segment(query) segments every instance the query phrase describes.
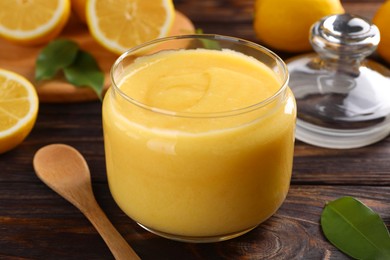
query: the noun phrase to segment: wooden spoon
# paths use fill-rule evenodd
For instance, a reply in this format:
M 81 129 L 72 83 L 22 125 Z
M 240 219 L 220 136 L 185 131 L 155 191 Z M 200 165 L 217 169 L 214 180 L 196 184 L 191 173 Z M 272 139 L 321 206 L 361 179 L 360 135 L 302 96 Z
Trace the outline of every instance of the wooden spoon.
M 40 179 L 52 189 L 71 203 L 81 211 L 90 221 L 100 234 L 116 259 L 140 259 L 133 250 L 110 222 L 96 201 L 92 190 L 90 174 L 88 166 L 84 158 L 77 150 L 70 146 L 62 144 L 53 144 L 44 147 L 37 151 L 33 160 L 33 165 L 37 175 Z

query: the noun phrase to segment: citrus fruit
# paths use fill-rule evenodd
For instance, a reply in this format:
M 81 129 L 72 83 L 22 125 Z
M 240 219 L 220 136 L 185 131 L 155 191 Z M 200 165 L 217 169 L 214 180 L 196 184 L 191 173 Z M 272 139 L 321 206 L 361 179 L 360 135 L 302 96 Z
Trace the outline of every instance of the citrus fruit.
M 380 7 L 374 16 L 373 21 L 374 24 L 379 28 L 380 32 L 380 36 L 381 38 L 378 46 L 377 51 L 381 57 L 383 57 L 389 64 L 390 62 L 390 1 L 388 0 L 388 1 L 381 5 Z
M 0 153 L 3 153 L 17 146 L 27 137 L 34 125 L 37 117 L 39 103 L 37 94 L 33 85 L 24 77 L 11 71 L 0 69 Z
M 26 1 L 4 0 L 0 0 L 0 36 L 15 42 L 27 45 L 32 45 L 46 43 L 58 35 L 66 24 L 70 14 L 70 0 L 30 0 Z
M 107 0 L 87 0 L 86 11 L 88 27 L 92 35 L 102 46 L 115 53 L 120 54 L 130 48 L 147 41 L 162 37 L 167 36 L 173 23 L 175 12 L 172 0 L 121 0 L 111 1 L 108 5 Z
M 79 18 L 83 23 L 86 23 L 86 4 L 87 0 L 71 0 L 71 5 L 72 9 Z
M 310 26 L 325 16 L 333 14 L 343 13 L 344 10 L 339 0 L 255 0 L 255 6 L 254 29 L 259 40 L 268 47 L 287 52 L 302 52 L 311 50 L 311 45 L 309 41 L 309 36 Z

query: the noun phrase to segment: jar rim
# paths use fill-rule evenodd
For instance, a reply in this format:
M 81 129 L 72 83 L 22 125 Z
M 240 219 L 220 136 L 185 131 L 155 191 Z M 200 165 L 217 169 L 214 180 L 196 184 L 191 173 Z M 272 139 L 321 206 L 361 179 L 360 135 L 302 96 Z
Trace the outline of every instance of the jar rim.
M 267 48 L 259 44 L 250 41 L 235 37 L 215 34 L 188 34 L 186 35 L 170 36 L 164 37 L 149 41 L 131 48 L 119 56 L 112 66 L 110 71 L 111 87 L 123 98 L 134 105 L 152 112 L 170 116 L 190 118 L 217 118 L 226 117 L 243 114 L 256 110 L 271 103 L 285 92 L 287 88 L 289 79 L 289 75 L 287 66 L 283 60 L 275 53 Z M 122 61 L 127 57 L 142 49 L 147 48 L 152 45 L 175 40 L 183 40 L 185 39 L 213 40 L 229 42 L 248 47 L 261 52 L 267 55 L 276 62 L 277 66 L 282 69 L 281 74 L 282 75 L 279 89 L 269 97 L 251 105 L 235 109 L 215 112 L 181 112 L 154 107 L 143 103 L 131 97 L 121 90 L 117 84 L 114 75 L 115 70 L 119 67 Z

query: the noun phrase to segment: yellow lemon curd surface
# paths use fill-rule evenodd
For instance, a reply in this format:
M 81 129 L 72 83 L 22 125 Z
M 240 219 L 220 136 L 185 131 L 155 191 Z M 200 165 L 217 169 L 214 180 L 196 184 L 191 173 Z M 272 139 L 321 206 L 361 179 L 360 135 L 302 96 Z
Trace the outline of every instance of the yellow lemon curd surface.
M 202 237 L 224 235 L 251 229 L 271 216 L 279 207 L 284 200 L 288 191 L 292 168 L 296 107 L 291 91 L 287 88 L 266 105 L 255 107 L 256 104 L 274 95 L 282 85 L 275 73 L 262 63 L 240 53 L 228 50 L 219 51 L 198 49 L 194 50 L 167 51 L 137 59 L 124 70 L 117 84 L 120 90 L 139 104 L 127 100 L 112 87 L 106 94 L 103 105 L 103 120 L 107 173 L 111 193 L 120 208 L 134 220 L 152 230 L 181 236 Z M 239 112 L 244 107 L 253 108 Z

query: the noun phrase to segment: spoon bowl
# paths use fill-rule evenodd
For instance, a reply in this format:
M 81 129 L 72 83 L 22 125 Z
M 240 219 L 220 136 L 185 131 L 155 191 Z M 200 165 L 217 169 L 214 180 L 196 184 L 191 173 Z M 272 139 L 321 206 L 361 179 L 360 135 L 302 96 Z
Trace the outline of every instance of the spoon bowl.
M 37 151 L 33 160 L 33 164 L 36 174 L 44 183 L 79 209 L 89 220 L 94 226 L 100 234 L 116 259 L 140 259 L 137 255 L 115 228 L 108 219 L 96 201 L 92 188 L 89 168 L 84 158 L 77 150 L 70 146 L 62 144 L 53 144 L 44 147 Z

